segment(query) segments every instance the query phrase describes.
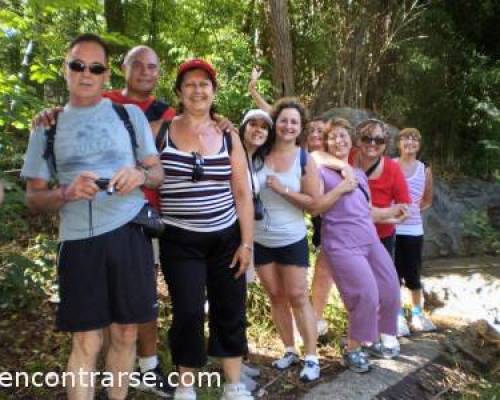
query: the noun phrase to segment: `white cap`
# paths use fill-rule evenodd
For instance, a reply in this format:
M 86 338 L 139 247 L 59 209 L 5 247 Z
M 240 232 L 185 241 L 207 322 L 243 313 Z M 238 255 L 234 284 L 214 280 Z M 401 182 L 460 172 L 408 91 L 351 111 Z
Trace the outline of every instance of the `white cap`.
M 248 120 L 253 119 L 262 119 L 268 124 L 270 128 L 273 126 L 273 122 L 269 114 L 266 112 L 260 109 L 250 109 L 245 115 L 242 121 L 240 126 L 244 125 Z

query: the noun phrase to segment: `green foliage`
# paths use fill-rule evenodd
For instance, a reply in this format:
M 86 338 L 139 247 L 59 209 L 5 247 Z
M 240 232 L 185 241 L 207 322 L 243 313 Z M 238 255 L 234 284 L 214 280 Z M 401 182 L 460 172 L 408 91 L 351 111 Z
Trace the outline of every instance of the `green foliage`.
M 92 31 L 102 34 L 112 45 L 112 87 L 122 87 L 124 83 L 119 68 L 124 52 L 133 45 L 143 43 L 153 46 L 161 57 L 163 74 L 156 94 L 176 104 L 172 85 L 178 63 L 189 57 L 203 57 L 213 62 L 218 72 L 219 92 L 216 100 L 219 112 L 238 124 L 243 112 L 253 105 L 247 93 L 247 79 L 253 64 L 259 64 L 265 72 L 259 86 L 265 97 L 271 93 L 270 30 L 263 1 L 216 0 L 209 2 L 203 0 L 157 1 L 135 0 L 120 3 L 123 18 L 117 26 L 110 26 L 104 7 L 107 3 L 90 0 L 75 2 L 36 0 L 25 2 L 3 1 L 0 13 L 0 56 L 4 62 L 0 77 L 0 127 L 5 132 L 0 137 L 0 167 L 4 169 L 19 168 L 32 115 L 44 107 L 64 103 L 66 99 L 65 84 L 61 73 L 64 50 L 68 42 L 78 33 Z M 498 3 L 490 0 L 454 2 L 438 1 L 427 3 L 425 10 L 419 9 L 419 17 L 401 26 L 406 34 L 397 41 L 392 41 L 375 80 L 368 82 L 369 106 L 375 108 L 391 122 L 400 126 L 417 126 L 424 134 L 424 153 L 426 158 L 442 168 L 483 177 L 499 176 L 500 160 L 489 144 L 500 142 L 500 62 L 498 58 L 498 40 L 492 40 L 500 25 Z M 377 3 L 293 0 L 289 5 L 297 91 L 307 102 L 315 97 L 319 82 L 330 73 L 336 59 L 348 69 L 357 69 L 347 41 L 356 42 L 355 35 L 363 33 L 363 24 L 380 25 L 385 14 L 393 24 L 401 18 L 401 2 L 389 2 L 383 7 Z
M 496 230 L 490 223 L 486 211 L 476 211 L 468 213 L 466 216 L 463 223 L 463 233 L 464 247 L 468 255 L 487 254 L 497 255 L 500 254 L 500 231 Z
M 27 211 L 24 205 L 24 191 L 14 180 L 5 178 L 0 175 L 0 179 L 3 183 L 5 192 L 4 204 L 0 208 L 0 220 L 2 223 L 0 226 L 0 243 L 2 243 L 17 239 L 26 235 L 29 231 L 29 225 L 26 218 Z
M 391 76 L 387 81 L 383 103 L 383 114 L 391 121 L 401 126 L 415 126 L 422 131 L 424 138 L 424 156 L 441 170 L 486 178 L 500 174 L 500 158 L 487 143 L 495 145 L 500 139 L 500 114 L 498 107 L 500 100 L 500 62 L 497 54 L 476 41 L 468 33 L 471 22 L 470 18 L 463 19 L 461 14 L 468 6 L 474 15 L 472 25 L 480 20 L 493 18 L 490 1 L 462 2 L 460 7 L 452 2 L 437 1 L 431 5 L 420 22 L 413 27 L 415 39 L 403 44 L 396 55 L 397 62 L 391 69 Z M 485 37 L 490 34 L 482 33 Z
M 272 320 L 269 299 L 261 284 L 251 283 L 248 288 L 247 311 L 247 316 L 249 336 L 253 338 L 258 343 L 260 339 L 267 340 L 270 334 L 276 332 Z
M 55 293 L 54 283 L 55 281 L 55 262 L 56 244 L 54 240 L 49 239 L 45 236 L 39 235 L 33 240 L 33 244 L 28 247 L 23 253 L 18 254 L 19 248 L 15 247 L 11 249 L 7 248 L 3 248 L 0 250 L 2 254 L 0 265 L 0 311 L 18 311 L 25 308 L 36 308 L 41 300 L 47 296 Z

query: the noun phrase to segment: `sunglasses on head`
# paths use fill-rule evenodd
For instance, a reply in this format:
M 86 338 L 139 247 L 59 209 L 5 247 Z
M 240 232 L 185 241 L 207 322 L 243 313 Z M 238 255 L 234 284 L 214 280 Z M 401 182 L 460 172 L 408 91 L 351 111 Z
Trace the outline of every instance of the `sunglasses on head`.
M 373 137 L 365 135 L 361 137 L 361 142 L 365 144 L 369 144 L 382 145 L 386 143 L 386 138 L 384 137 Z
M 192 152 L 193 160 L 193 165 L 192 176 L 191 178 L 192 182 L 196 182 L 200 181 L 203 177 L 204 175 L 204 171 L 203 167 L 204 161 L 202 155 L 197 152 Z
M 416 136 L 404 136 L 399 140 L 404 141 L 410 141 L 410 140 L 418 142 L 421 140 Z
M 69 69 L 75 72 L 83 72 L 87 67 L 91 74 L 98 75 L 100 75 L 104 73 L 107 69 L 107 67 L 102 64 L 98 63 L 86 64 L 82 62 L 77 60 L 74 60 L 67 63 Z

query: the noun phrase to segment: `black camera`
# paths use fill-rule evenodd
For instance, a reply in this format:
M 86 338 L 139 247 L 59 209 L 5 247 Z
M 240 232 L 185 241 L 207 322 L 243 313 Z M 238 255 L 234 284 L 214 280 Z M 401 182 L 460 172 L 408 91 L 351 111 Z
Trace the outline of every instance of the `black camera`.
M 114 187 L 109 187 L 110 179 L 108 178 L 99 178 L 95 180 L 95 184 L 99 187 L 100 190 L 105 191 L 106 191 L 108 195 L 112 195 L 114 191 Z
M 258 221 L 259 221 L 264 219 L 265 209 L 262 201 L 258 195 L 257 195 L 253 197 L 254 209 L 254 219 Z

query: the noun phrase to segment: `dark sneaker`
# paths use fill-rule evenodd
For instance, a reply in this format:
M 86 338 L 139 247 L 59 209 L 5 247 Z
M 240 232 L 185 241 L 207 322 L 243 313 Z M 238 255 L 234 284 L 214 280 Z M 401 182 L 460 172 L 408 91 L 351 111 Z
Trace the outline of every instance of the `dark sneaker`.
M 379 341 L 369 346 L 363 346 L 362 348 L 365 353 L 372 357 L 378 358 L 389 359 L 394 359 L 400 355 L 400 351 L 399 346 L 391 348 L 385 347 L 381 341 Z
M 368 359 L 367 354 L 360 350 L 362 349 L 358 349 L 351 351 L 346 351 L 343 356 L 343 364 L 352 371 L 358 373 L 365 373 L 370 371 L 371 365 Z
M 136 388 L 134 389 L 146 392 L 153 393 L 162 398 L 172 398 L 175 388 L 169 385 L 167 378 L 164 374 L 159 363 L 155 368 L 142 373 L 139 370 L 140 381 L 139 385 L 133 387 Z

